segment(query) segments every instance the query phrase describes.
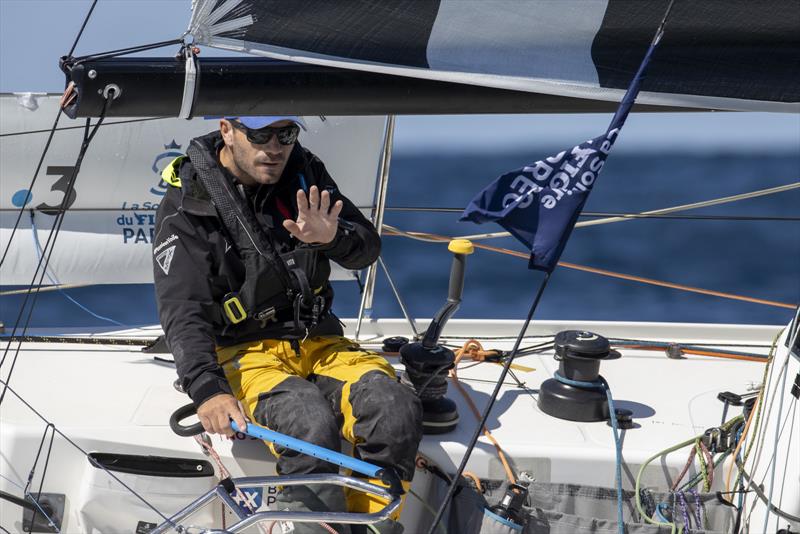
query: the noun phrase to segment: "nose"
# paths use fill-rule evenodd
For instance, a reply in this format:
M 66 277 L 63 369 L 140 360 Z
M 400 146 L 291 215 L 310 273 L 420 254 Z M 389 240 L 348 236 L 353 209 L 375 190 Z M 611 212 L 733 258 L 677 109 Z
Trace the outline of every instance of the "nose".
M 273 156 L 279 156 L 282 152 L 282 146 L 278 141 L 277 136 L 273 135 L 267 143 L 256 145 L 260 150 L 266 154 Z

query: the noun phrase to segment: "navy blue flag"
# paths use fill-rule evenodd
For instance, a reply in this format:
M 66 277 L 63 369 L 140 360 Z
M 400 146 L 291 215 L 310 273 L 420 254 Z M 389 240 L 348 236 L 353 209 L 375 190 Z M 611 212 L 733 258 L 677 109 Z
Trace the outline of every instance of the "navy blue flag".
M 531 249 L 529 268 L 552 272 L 560 257 L 578 217 L 637 96 L 645 69 L 662 33 L 660 28 L 625 94 L 605 134 L 554 155 L 500 176 L 476 196 L 465 209 L 460 220 L 480 223 L 495 221 Z

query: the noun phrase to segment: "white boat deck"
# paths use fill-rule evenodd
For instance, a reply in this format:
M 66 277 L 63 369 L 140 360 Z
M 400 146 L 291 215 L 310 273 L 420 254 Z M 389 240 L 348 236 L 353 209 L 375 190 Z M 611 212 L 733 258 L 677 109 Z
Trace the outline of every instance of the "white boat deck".
M 86 451 L 203 458 L 196 441 L 174 435 L 168 425 L 169 414 L 189 399 L 173 389 L 174 367 L 140 351 L 140 347 L 35 343 L 23 344 L 10 386 L 37 410 Z M 748 392 L 763 381 L 763 363 L 688 355 L 685 359 L 668 359 L 663 351 L 621 350 L 623 358 L 602 363 L 601 372 L 610 385 L 618 408 L 632 409 L 636 428 L 623 432 L 624 486 L 631 488 L 640 465 L 651 455 L 720 424 L 724 405 L 715 397 L 721 391 Z M 576 423 L 553 418 L 537 408 L 538 387 L 558 366 L 551 352 L 518 357 L 514 364 L 528 368 L 513 370 L 523 388 L 509 375 L 487 423 L 490 430 L 520 471 L 528 472 L 535 480 L 614 487 L 615 455 L 612 431 L 606 423 Z M 634 323 L 591 323 L 547 321 L 534 323 L 528 330 L 529 336 L 549 336 L 566 329 L 588 330 L 610 338 L 655 340 L 693 344 L 718 344 L 733 350 L 766 355 L 781 326 L 760 326 Z M 9 392 L 0 410 L 0 489 L 19 496 L 35 459 L 46 425 Z M 457 468 L 477 422 L 458 390 L 451 385 L 447 395 L 459 405 L 460 421 L 456 432 L 424 438 L 419 452 L 450 474 Z M 442 341 L 456 347 L 473 336 L 487 349 L 510 350 L 522 322 L 454 320 L 447 324 Z M 43 491 L 75 495 L 90 465 L 72 446 L 59 437 L 55 439 Z M 231 442 L 215 437 L 215 445 L 233 476 L 274 474 L 274 463 L 262 443 L 249 439 Z M 464 361 L 457 375 L 479 409 L 484 408 L 502 368 L 499 364 Z M 683 449 L 653 464 L 645 474 L 644 484 L 665 489 L 685 463 L 688 451 Z M 503 479 L 503 470 L 490 443 L 481 437 L 467 468 L 481 478 Z M 409 334 L 408 324 L 397 319 L 363 323 L 361 335 L 362 345 L 378 348 L 383 337 Z M 0 523 L 13 531 L 19 526 L 20 508 L 0 500 Z M 48 436 L 31 491 L 37 491 L 49 440 Z M 152 338 L 160 332 L 154 328 L 117 335 Z M 428 477 L 422 476 L 415 486 L 425 496 Z M 522 346 L 536 344 L 540 339 L 526 338 Z M 740 413 L 740 408 L 730 408 L 728 419 Z M 354 321 L 348 321 L 348 333 L 354 333 Z M 75 520 L 69 510 L 65 525 Z M 389 358 L 400 369 L 399 357 Z

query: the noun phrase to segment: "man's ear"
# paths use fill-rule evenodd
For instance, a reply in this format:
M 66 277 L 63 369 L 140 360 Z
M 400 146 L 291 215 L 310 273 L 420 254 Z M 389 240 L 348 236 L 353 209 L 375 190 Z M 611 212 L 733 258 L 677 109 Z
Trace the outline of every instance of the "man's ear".
M 233 145 L 233 141 L 234 129 L 230 123 L 227 119 L 221 119 L 219 128 L 223 140 L 225 144 L 229 146 Z

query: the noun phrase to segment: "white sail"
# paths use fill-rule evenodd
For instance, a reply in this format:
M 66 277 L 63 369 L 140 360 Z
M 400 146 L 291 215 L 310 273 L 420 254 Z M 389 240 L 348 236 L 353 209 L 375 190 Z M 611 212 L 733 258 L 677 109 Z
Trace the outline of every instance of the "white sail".
M 69 211 L 65 217 L 50 264 L 51 281 L 46 277 L 43 283 L 81 284 L 152 283 L 151 247 L 156 210 L 168 186 L 160 178 L 161 169 L 174 158 L 182 154 L 191 138 L 213 130 L 218 122 L 199 118 L 194 120 L 163 119 L 128 122 L 124 119 L 109 120 L 93 141 L 86 155 L 72 195 L 67 200 Z M 59 205 L 64 201 L 66 185 L 74 164 L 83 134 L 82 122 L 61 118 L 60 127 L 74 127 L 56 132 L 32 192 L 28 188 L 58 109 L 59 96 L 0 95 L 0 114 L 3 118 L 0 145 L 0 243 L 5 250 L 20 207 L 25 210 L 3 266 L 0 283 L 4 285 L 30 285 L 38 260 L 37 244 L 32 231 L 35 226 L 41 247 L 45 247 Z M 301 142 L 322 158 L 331 174 L 348 197 L 369 216 L 374 197 L 376 177 L 385 128 L 385 117 L 306 117 L 309 129 L 301 135 Z M 335 279 L 353 279 L 353 274 L 337 268 Z

